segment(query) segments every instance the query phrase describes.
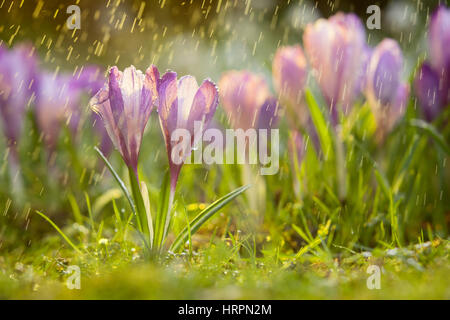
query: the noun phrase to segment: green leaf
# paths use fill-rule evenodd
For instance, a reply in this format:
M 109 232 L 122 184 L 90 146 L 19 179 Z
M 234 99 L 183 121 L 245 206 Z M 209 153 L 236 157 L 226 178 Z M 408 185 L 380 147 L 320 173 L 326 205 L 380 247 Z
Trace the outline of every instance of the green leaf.
M 171 197 L 170 182 L 170 173 L 168 170 L 163 178 L 163 182 L 160 191 L 160 195 L 157 213 L 155 220 L 155 225 L 154 246 L 155 248 L 160 249 L 160 248 L 164 242 L 167 231 L 167 225 L 170 219 L 170 212 L 169 214 Z
M 450 155 L 450 148 L 448 144 L 446 142 L 443 136 L 438 132 L 434 126 L 420 119 L 413 119 L 409 121 L 409 125 L 422 131 L 429 135 L 444 151 L 447 155 Z
M 136 208 L 134 203 L 129 192 L 124 183 L 114 169 L 107 159 L 100 150 L 96 147 L 94 147 L 94 149 L 99 155 L 104 162 L 111 173 L 119 185 L 119 186 L 123 192 L 127 199 L 134 214 L 136 215 Z
M 333 157 L 332 137 L 324 117 L 314 97 L 308 88 L 305 93 L 305 97 L 309 111 L 310 111 L 311 118 L 317 131 L 322 149 L 322 151 L 326 159 Z
M 74 216 L 75 221 L 79 224 L 83 224 L 83 217 L 80 210 L 75 198 L 71 192 L 69 192 L 68 197 L 69 202 L 72 208 L 72 209 Z
M 147 219 L 147 226 L 149 230 L 149 238 L 150 248 L 154 247 L 153 246 L 154 232 L 153 227 L 153 223 L 151 214 L 150 203 L 149 193 L 146 184 L 143 182 L 141 182 L 141 193 L 144 206 Z
M 180 233 L 174 241 L 170 249 L 174 252 L 178 251 L 188 238 L 190 233 L 192 235 L 196 233 L 201 226 L 216 213 L 227 204 L 232 200 L 245 191 L 251 186 L 247 185 L 234 190 L 228 194 L 217 200 L 210 205 L 202 211 L 190 222 L 189 227 L 186 226 Z
M 138 230 L 145 235 L 149 236 L 149 230 L 148 226 L 146 210 L 139 185 L 138 179 L 132 167 L 128 167 L 129 176 L 132 193 L 134 201 L 136 205 L 137 220 Z

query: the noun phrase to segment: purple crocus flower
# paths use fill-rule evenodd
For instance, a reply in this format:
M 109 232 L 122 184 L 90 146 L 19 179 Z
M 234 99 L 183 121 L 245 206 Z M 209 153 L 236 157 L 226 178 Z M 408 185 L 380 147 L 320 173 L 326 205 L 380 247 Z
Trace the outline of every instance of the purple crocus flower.
M 403 66 L 403 56 L 400 48 L 397 42 L 391 39 L 385 39 L 375 48 L 370 60 L 368 73 L 366 81 L 366 93 L 369 103 L 372 108 L 377 119 L 379 133 L 383 137 L 394 125 L 400 117 L 404 114 L 409 93 L 409 87 L 401 78 Z
M 272 106 L 274 101 L 272 97 L 268 86 L 264 78 L 258 75 L 253 74 L 248 71 L 230 71 L 223 74 L 219 82 L 221 102 L 230 119 L 233 126 L 237 129 L 239 128 L 245 130 L 256 127 L 258 124 L 260 116 L 260 111 L 271 110 L 275 111 L 274 116 L 277 112 L 268 106 L 270 103 Z M 262 108 L 263 104 L 267 107 Z
M 161 128 L 165 141 L 169 160 L 169 164 L 171 176 L 171 200 L 173 198 L 180 170 L 184 161 L 191 153 L 192 148 L 210 122 L 215 112 L 218 102 L 218 92 L 216 86 L 211 80 L 207 79 L 199 86 L 196 80 L 193 76 L 184 76 L 177 80 L 177 74 L 169 70 L 161 79 L 158 86 L 158 98 L 159 96 L 158 110 Z M 175 154 L 174 147 L 181 142 L 173 135 L 177 128 L 188 132 L 190 136 L 190 141 L 182 141 L 184 146 L 180 154 Z M 196 123 L 200 123 L 200 132 L 197 132 Z
M 327 20 L 323 19 L 319 19 L 313 24 L 308 24 L 303 35 L 305 50 L 319 85 L 330 108 L 332 124 L 337 124 L 337 107 L 346 113 L 361 91 L 364 81 L 365 71 L 365 66 L 370 53 L 365 41 L 365 34 L 364 27 L 358 17 L 353 14 L 348 14 L 338 13 Z
M 107 82 L 101 90 L 91 99 L 90 103 L 91 107 L 94 111 L 99 113 L 105 125 L 107 131 L 115 147 L 119 151 L 127 166 L 132 168 L 137 178 L 138 158 L 142 139 L 145 128 L 154 105 L 157 99 L 157 84 L 159 77 L 159 72 L 155 66 L 150 66 L 144 75 L 140 70 L 136 70 L 134 66 L 130 66 L 121 73 L 116 66 L 110 69 Z
M 445 6 L 441 5 L 435 11 L 432 15 L 430 24 L 429 29 L 429 42 L 430 62 L 432 66 L 435 70 L 440 70 L 444 69 L 448 73 L 448 68 L 450 64 L 450 52 L 449 48 L 450 40 L 450 9 L 446 8 Z
M 50 153 L 54 151 L 62 124 L 66 123 L 71 131 L 74 138 L 78 131 L 82 111 L 81 106 L 81 99 L 84 94 L 91 94 L 97 91 L 101 86 L 99 79 L 101 70 L 96 67 L 90 66 L 80 70 L 74 74 L 64 74 L 60 75 L 43 71 L 40 74 L 38 79 L 36 97 L 36 116 L 38 125 L 43 134 L 43 138 Z
M 447 46 L 450 42 L 450 10 L 441 5 L 432 15 L 429 30 L 429 44 L 430 60 L 421 66 L 414 82 L 417 96 L 426 120 L 431 121 L 435 119 L 445 107 L 449 106 L 450 100 L 450 51 Z
M 438 73 L 433 69 L 429 63 L 425 62 L 420 68 L 414 82 L 417 97 L 422 108 L 423 113 L 426 120 L 431 122 L 439 115 L 442 109 L 450 100 L 446 98 L 445 93 L 441 86 L 441 82 L 442 78 L 440 78 Z
M 280 101 L 285 107 L 290 108 L 295 115 L 299 118 L 302 125 L 305 125 L 307 121 L 307 113 L 302 106 L 301 100 L 307 79 L 307 71 L 306 60 L 303 51 L 299 45 L 294 46 L 282 47 L 277 50 L 274 58 L 272 66 L 273 80 L 275 88 L 278 93 Z
M 244 70 L 245 71 L 230 71 L 223 74 L 219 82 L 221 100 L 225 110 L 229 117 L 234 128 L 246 130 L 252 128 L 269 129 L 277 125 L 278 118 L 278 113 L 279 103 L 271 94 L 268 86 L 264 78 L 260 76 Z
M 36 59 L 33 53 L 33 47 L 23 44 L 9 50 L 0 45 L 0 116 L 2 119 L 4 132 L 8 145 L 11 149 L 11 154 L 15 157 L 15 146 L 19 139 L 23 124 L 24 113 L 33 96 L 33 92 L 36 82 Z
M 46 146 L 51 153 L 54 149 L 56 145 L 61 127 L 65 120 L 67 107 L 69 100 L 67 79 L 54 73 L 44 71 L 39 74 L 37 93 L 36 91 L 36 105 L 35 110 L 37 123 L 40 130 Z

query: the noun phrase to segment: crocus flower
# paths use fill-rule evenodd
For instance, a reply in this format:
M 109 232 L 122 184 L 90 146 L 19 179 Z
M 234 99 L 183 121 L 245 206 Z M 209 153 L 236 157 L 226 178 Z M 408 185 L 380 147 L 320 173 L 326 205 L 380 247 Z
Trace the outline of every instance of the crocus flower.
M 91 99 L 90 104 L 92 109 L 99 113 L 105 125 L 107 131 L 115 147 L 119 151 L 127 166 L 134 170 L 135 174 L 137 178 L 137 169 L 139 152 L 144 131 L 153 107 L 157 99 L 157 84 L 159 77 L 159 72 L 155 66 L 150 66 L 145 74 L 131 66 L 120 72 L 116 66 L 110 69 L 107 82 L 101 90 Z
M 56 145 L 61 126 L 65 119 L 67 102 L 67 92 L 68 88 L 66 79 L 65 78 L 54 73 L 44 71 L 40 73 L 36 95 L 36 108 L 35 108 L 37 124 L 41 132 L 47 148 L 52 152 Z
M 418 99 L 423 111 L 426 120 L 431 121 L 435 119 L 440 113 L 450 102 L 450 51 L 447 46 L 450 42 L 450 10 L 441 5 L 433 14 L 431 18 L 429 30 L 429 60 L 422 65 L 418 72 L 414 83 Z
M 435 70 L 441 70 L 443 69 L 448 72 L 448 68 L 450 64 L 450 52 L 449 48 L 450 38 L 450 10 L 441 4 L 433 14 L 431 18 L 429 29 L 429 42 L 430 62 L 432 66 Z
M 366 72 L 365 68 L 370 52 L 365 42 L 365 34 L 364 27 L 358 17 L 353 14 L 348 14 L 338 13 L 327 20 L 323 19 L 319 19 L 313 24 L 308 24 L 303 35 L 304 44 L 306 53 L 324 97 L 330 107 L 331 117 L 333 124 L 337 124 L 337 107 L 346 113 L 363 88 L 364 78 Z
M 292 114 L 294 114 L 299 119 L 301 124 L 305 127 L 307 120 L 307 113 L 304 109 L 301 100 L 307 79 L 307 73 L 306 60 L 303 51 L 299 45 L 294 46 L 282 47 L 277 50 L 273 62 L 272 69 L 274 85 L 279 97 L 279 99 L 286 108 L 290 108 Z
M 220 96 L 222 104 L 229 117 L 234 128 L 246 130 L 257 126 L 260 110 L 268 110 L 262 108 L 268 99 L 272 99 L 269 88 L 264 78 L 258 75 L 253 74 L 248 71 L 230 71 L 223 74 L 219 82 L 220 92 Z
M 58 139 L 61 126 L 66 122 L 73 136 L 76 137 L 81 117 L 82 110 L 81 103 L 83 94 L 91 94 L 97 91 L 101 86 L 101 82 L 99 81 L 100 71 L 97 67 L 90 66 L 82 69 L 74 74 L 59 74 L 42 71 L 38 78 L 36 97 L 36 116 L 38 125 L 43 134 L 43 138 L 49 151 L 53 151 Z
M 218 92 L 216 86 L 211 80 L 207 79 L 199 86 L 196 80 L 193 76 L 185 76 L 177 80 L 177 73 L 169 71 L 161 79 L 158 86 L 158 95 L 159 99 L 158 108 L 160 123 L 164 138 L 168 155 L 171 177 L 171 199 L 173 196 L 180 171 L 184 161 L 191 153 L 192 148 L 203 132 L 196 132 L 195 122 L 202 124 L 199 129 L 202 131 L 207 127 L 215 112 L 218 102 Z M 187 130 L 190 136 L 190 141 L 183 141 L 185 146 L 182 153 L 178 155 L 174 153 L 174 146 L 181 142 L 177 139 L 173 139 L 172 134 L 178 129 Z M 177 161 L 173 161 L 176 157 L 180 157 Z
M 35 80 L 36 74 L 36 60 L 31 46 L 25 45 L 20 45 L 11 50 L 8 50 L 0 45 L 0 115 L 3 121 L 3 128 L 7 143 L 11 148 L 12 153 L 15 153 L 15 145 L 19 139 L 23 124 L 24 113 L 28 104 L 31 100 L 36 82 Z
M 391 39 L 385 39 L 375 48 L 370 60 L 366 84 L 366 95 L 377 119 L 378 127 L 378 133 L 383 137 L 393 126 L 404 113 L 409 92 L 409 88 L 407 84 L 402 81 L 401 77 L 403 66 L 403 56 L 400 48 L 397 42 Z

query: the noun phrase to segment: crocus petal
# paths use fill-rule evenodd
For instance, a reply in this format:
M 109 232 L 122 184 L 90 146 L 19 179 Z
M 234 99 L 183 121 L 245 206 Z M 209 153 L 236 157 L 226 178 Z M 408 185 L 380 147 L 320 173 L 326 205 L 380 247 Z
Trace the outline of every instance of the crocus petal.
M 197 91 L 192 102 L 192 106 L 190 112 L 188 120 L 189 127 L 188 128 L 189 130 L 193 129 L 194 121 L 203 121 L 207 125 L 211 120 L 216 110 L 218 103 L 218 91 L 216 86 L 212 81 L 207 79 L 202 84 Z
M 67 107 L 70 101 L 69 86 L 69 82 L 66 77 L 52 73 L 42 72 L 39 78 L 36 95 L 36 106 L 35 111 L 38 125 L 42 133 L 47 149 L 51 152 L 53 151 L 56 145 L 61 127 L 69 113 Z
M 37 76 L 36 71 L 36 59 L 33 53 L 33 48 L 27 44 L 17 45 L 14 49 L 9 50 L 0 44 L 0 117 L 3 124 L 3 130 L 9 146 L 14 146 L 18 140 L 22 129 L 25 109 L 31 100 L 35 89 Z
M 376 47 L 370 61 L 367 83 L 367 90 L 370 97 L 383 105 L 392 104 L 396 97 L 398 89 L 401 84 L 401 74 L 403 66 L 403 58 L 401 50 L 397 42 L 391 39 L 385 39 Z
M 443 98 L 440 93 L 439 87 L 439 83 L 440 79 L 438 75 L 428 63 L 424 63 L 420 69 L 416 77 L 415 82 L 416 95 L 417 95 L 419 102 L 426 120 L 431 121 L 438 115 L 443 105 Z
M 258 117 L 258 129 L 266 129 L 268 130 L 277 126 L 278 120 L 278 109 L 279 107 L 278 100 L 273 97 L 269 97 L 264 103 L 261 107 L 260 110 Z
M 300 46 L 292 46 L 290 47 L 283 47 L 277 50 L 273 62 L 272 68 L 274 84 L 281 100 L 285 103 L 295 107 L 299 105 L 299 101 L 302 95 L 307 78 L 306 59 Z
M 221 100 L 224 108 L 230 118 L 232 125 L 236 128 L 240 128 L 246 130 L 255 126 L 256 124 L 258 112 L 262 105 L 270 95 L 270 91 L 266 82 L 263 77 L 251 73 L 247 71 L 230 71 L 221 76 L 219 83 Z
M 166 140 L 166 146 L 170 138 L 170 133 L 176 129 L 177 121 L 178 102 L 177 97 L 177 74 L 174 72 L 167 72 L 162 78 L 158 87 L 158 112 L 164 137 Z
M 430 62 L 432 66 L 435 70 L 448 70 L 450 63 L 450 52 L 449 48 L 450 40 L 450 9 L 446 8 L 445 6 L 441 5 L 435 11 L 432 15 L 430 23 L 429 32 L 429 40 Z

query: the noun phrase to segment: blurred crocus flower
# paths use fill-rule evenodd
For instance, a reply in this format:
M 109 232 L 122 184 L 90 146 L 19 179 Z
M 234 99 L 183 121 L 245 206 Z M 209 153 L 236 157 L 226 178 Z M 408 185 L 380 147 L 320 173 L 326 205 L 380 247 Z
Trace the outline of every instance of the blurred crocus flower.
M 308 24 L 303 35 L 304 44 L 306 53 L 322 92 L 330 108 L 332 122 L 336 125 L 338 116 L 337 107 L 346 113 L 363 88 L 366 66 L 370 53 L 365 41 L 365 34 L 364 27 L 358 17 L 353 14 L 348 14 L 338 13 L 327 20 L 323 19 L 318 19 L 314 24 Z
M 303 51 L 299 45 L 294 46 L 282 47 L 277 50 L 273 62 L 272 69 L 274 85 L 283 106 L 291 109 L 293 114 L 299 119 L 301 124 L 305 127 L 307 120 L 307 113 L 302 106 L 301 100 L 307 79 L 307 66 L 305 57 Z
M 67 92 L 68 88 L 66 79 L 54 73 L 44 71 L 39 74 L 38 88 L 36 95 L 36 106 L 35 110 L 37 123 L 41 132 L 47 148 L 52 152 L 56 145 L 61 126 L 65 119 L 67 102 L 66 98 L 68 97 Z
M 66 122 L 72 134 L 75 138 L 78 130 L 82 112 L 82 108 L 81 103 L 83 94 L 91 94 L 99 90 L 102 84 L 99 80 L 100 75 L 100 71 L 97 67 L 91 66 L 82 69 L 74 74 L 59 74 L 42 71 L 39 76 L 37 85 L 36 98 L 36 116 L 38 125 L 43 134 L 43 138 L 49 151 L 52 152 L 56 145 L 62 125 Z
M 110 69 L 107 82 L 104 86 L 90 101 L 90 106 L 94 111 L 99 113 L 103 121 L 107 131 L 115 147 L 120 153 L 127 166 L 133 170 L 137 178 L 137 173 L 138 159 L 143 133 L 154 105 L 157 99 L 157 85 L 159 77 L 159 72 L 155 66 L 150 66 L 144 75 L 140 70 L 136 70 L 134 66 L 130 66 L 122 72 L 116 67 Z
M 399 118 L 404 114 L 409 93 L 409 86 L 401 80 L 403 65 L 403 56 L 400 48 L 397 42 L 391 39 L 385 39 L 375 48 L 370 60 L 368 73 L 366 81 L 366 94 L 370 105 L 377 119 L 378 127 L 378 133 L 383 137 L 389 131 L 390 131 Z
M 33 47 L 26 45 L 20 45 L 11 50 L 9 50 L 0 45 L 0 115 L 2 119 L 3 128 L 7 143 L 13 153 L 15 153 L 15 146 L 20 137 L 21 130 L 22 130 L 24 114 L 26 107 L 32 99 L 34 88 L 36 84 L 36 59 L 33 53 Z
M 426 120 L 431 121 L 438 116 L 443 109 L 449 105 L 450 101 L 450 51 L 448 48 L 450 41 L 450 10 L 441 5 L 433 14 L 431 18 L 429 30 L 429 61 L 424 63 L 419 70 L 414 83 L 418 99 L 423 111 Z
M 223 74 L 219 82 L 220 94 L 222 104 L 230 119 L 235 129 L 241 129 L 245 130 L 257 127 L 262 124 L 274 126 L 278 109 L 278 103 L 271 95 L 269 88 L 264 78 L 258 75 L 253 74 L 248 71 L 230 71 Z
M 191 153 L 193 147 L 202 134 L 204 129 L 208 126 L 216 110 L 218 102 L 218 91 L 215 85 L 211 80 L 207 79 L 199 86 L 196 80 L 193 76 L 185 76 L 177 80 L 177 74 L 169 70 L 161 79 L 158 86 L 158 110 L 161 127 L 165 141 L 168 155 L 171 177 L 170 185 L 172 200 L 179 174 L 184 161 Z M 189 133 L 190 141 L 182 141 L 184 146 L 179 155 L 175 154 L 174 147 L 180 143 L 179 139 L 175 134 L 178 129 Z M 196 127 L 199 123 L 201 127 Z

